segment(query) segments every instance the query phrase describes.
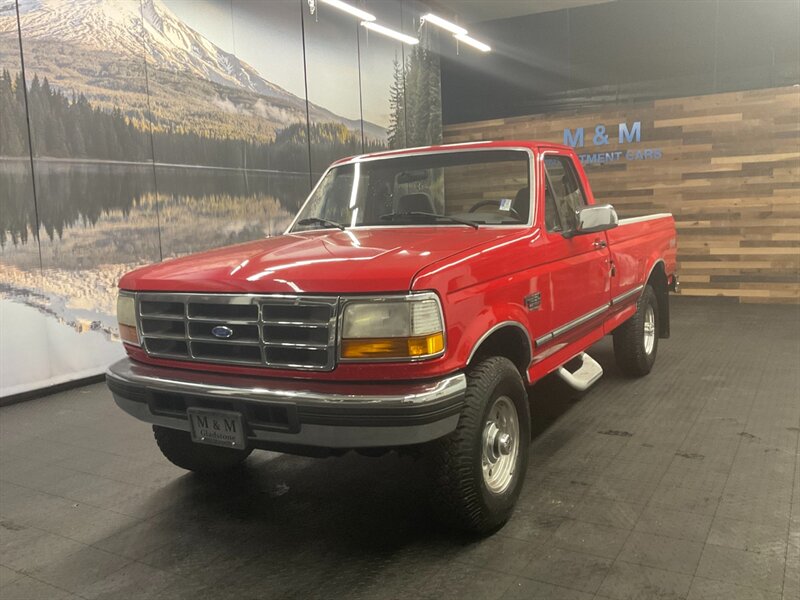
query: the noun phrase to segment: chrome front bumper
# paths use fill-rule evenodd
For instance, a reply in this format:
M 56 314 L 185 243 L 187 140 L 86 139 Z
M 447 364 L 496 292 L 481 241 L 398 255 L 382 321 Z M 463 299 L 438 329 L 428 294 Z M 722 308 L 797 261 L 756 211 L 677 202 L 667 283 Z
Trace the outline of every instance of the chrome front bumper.
M 341 383 L 267 379 L 152 366 L 125 358 L 111 365 L 106 373 L 106 380 L 116 402 L 123 410 L 145 422 L 186 431 L 190 430 L 185 408 L 194 407 L 241 412 L 246 424 L 249 443 L 256 447 L 270 444 L 332 448 L 389 447 L 422 443 L 442 437 L 455 430 L 464 400 L 466 377 L 461 373 L 422 383 Z

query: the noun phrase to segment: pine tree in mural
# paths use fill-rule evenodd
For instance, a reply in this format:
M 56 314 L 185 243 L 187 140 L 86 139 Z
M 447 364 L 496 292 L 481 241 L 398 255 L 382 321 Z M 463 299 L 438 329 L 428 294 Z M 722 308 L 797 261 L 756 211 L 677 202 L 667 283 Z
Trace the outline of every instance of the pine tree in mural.
M 405 104 L 405 86 L 404 77 L 405 73 L 396 54 L 393 64 L 394 70 L 393 84 L 390 87 L 390 123 L 387 131 L 389 148 L 395 149 L 405 147 L 406 145 L 406 130 L 405 125 L 406 121 Z
M 442 137 L 440 70 L 438 54 L 420 44 L 414 47 L 403 68 L 401 68 L 399 61 L 395 60 L 395 68 L 394 81 L 390 88 L 390 126 L 388 130 L 388 142 L 390 148 L 399 148 L 429 145 L 441 143 Z
M 118 108 L 104 110 L 93 106 L 83 94 L 67 94 L 51 85 L 47 78 L 41 79 L 35 74 L 28 89 L 33 147 L 36 157 L 145 162 L 151 160 L 150 132 L 144 123 L 138 122 Z M 308 171 L 308 150 L 305 123 L 291 125 L 276 132 L 274 140 L 267 143 L 256 141 L 206 135 L 190 131 L 179 131 L 174 128 L 154 130 L 153 135 L 157 162 L 241 168 L 245 156 L 247 167 L 296 172 Z M 20 74 L 13 76 L 4 69 L 0 82 L 0 157 L 23 157 L 28 151 L 24 93 Z M 341 157 L 362 152 L 361 136 L 338 122 L 313 123 L 310 128 L 312 146 L 317 160 L 324 166 Z M 368 152 L 385 148 L 380 141 L 367 140 L 363 151 Z
M 23 156 L 27 151 L 27 133 L 25 124 L 24 99 L 21 86 L 21 74 L 12 79 L 10 72 L 4 69 L 0 81 L 0 126 L 0 156 L 6 156 L 10 157 Z

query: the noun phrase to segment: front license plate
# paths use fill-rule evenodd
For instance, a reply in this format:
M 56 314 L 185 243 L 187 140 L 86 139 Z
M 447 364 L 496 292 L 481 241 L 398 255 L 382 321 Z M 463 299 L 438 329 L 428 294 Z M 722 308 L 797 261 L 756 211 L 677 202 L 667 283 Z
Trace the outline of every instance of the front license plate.
M 242 416 L 240 413 L 233 412 L 213 411 L 195 408 L 187 408 L 191 429 L 191 437 L 194 442 L 232 448 L 245 448 L 245 439 Z

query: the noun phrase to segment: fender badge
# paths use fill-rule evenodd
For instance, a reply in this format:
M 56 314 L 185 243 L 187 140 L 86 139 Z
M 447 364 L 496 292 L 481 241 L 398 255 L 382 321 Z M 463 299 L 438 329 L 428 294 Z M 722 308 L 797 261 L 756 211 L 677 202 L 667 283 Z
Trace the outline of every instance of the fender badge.
M 538 291 L 525 297 L 525 305 L 528 310 L 535 310 L 539 309 L 541 302 L 541 293 Z

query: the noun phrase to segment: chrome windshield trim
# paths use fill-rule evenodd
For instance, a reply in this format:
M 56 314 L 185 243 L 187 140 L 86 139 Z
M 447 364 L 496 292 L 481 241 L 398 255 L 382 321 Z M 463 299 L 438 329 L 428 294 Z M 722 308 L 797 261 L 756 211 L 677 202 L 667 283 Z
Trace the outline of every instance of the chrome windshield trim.
M 639 285 L 617 296 L 612 299 L 611 304 L 613 306 L 618 304 L 641 291 L 644 287 L 644 285 Z
M 284 235 L 290 234 L 296 223 L 310 201 L 319 186 L 324 179 L 333 168 L 339 165 L 330 165 L 319 178 L 310 191 L 307 197 L 284 232 Z M 313 231 L 311 230 L 303 230 L 306 231 Z
M 488 147 L 470 148 L 444 147 L 440 149 L 421 152 L 410 149 L 393 154 L 373 156 L 367 155 L 360 155 L 335 163 L 328 167 L 313 187 L 283 235 L 316 231 L 327 231 L 332 228 L 305 229 L 297 232 L 292 231 L 302 213 L 325 177 L 335 168 L 357 163 L 403 158 L 441 154 L 501 151 L 514 151 L 528 153 L 528 172 L 531 209 L 527 223 L 507 224 L 480 224 L 480 228 L 507 228 L 532 227 L 537 221 L 538 204 L 535 197 L 536 183 L 536 163 L 534 150 L 524 146 L 509 146 L 507 147 Z M 438 227 L 449 226 L 465 227 L 464 225 L 441 224 L 404 225 L 399 227 Z M 378 227 L 387 228 L 398 227 L 390 223 L 386 225 L 346 226 L 347 229 L 359 229 L 369 227 Z
M 466 376 L 461 372 L 433 382 L 397 384 L 386 383 L 387 394 L 326 392 L 297 386 L 297 389 L 280 387 L 280 381 L 251 378 L 234 375 L 212 374 L 207 372 L 172 369 L 143 364 L 124 358 L 110 366 L 106 372 L 107 377 L 122 383 L 163 391 L 197 395 L 221 399 L 238 399 L 259 402 L 295 402 L 299 405 L 364 404 L 373 404 L 405 406 L 431 403 L 461 395 L 466 389 Z M 331 382 L 331 387 L 346 387 L 352 390 L 357 385 Z M 315 382 L 317 388 L 322 386 Z
M 559 327 L 552 330 L 546 334 L 536 339 L 535 343 L 537 348 L 541 346 L 600 315 L 608 310 L 611 305 L 610 303 L 606 303 L 601 306 Z

